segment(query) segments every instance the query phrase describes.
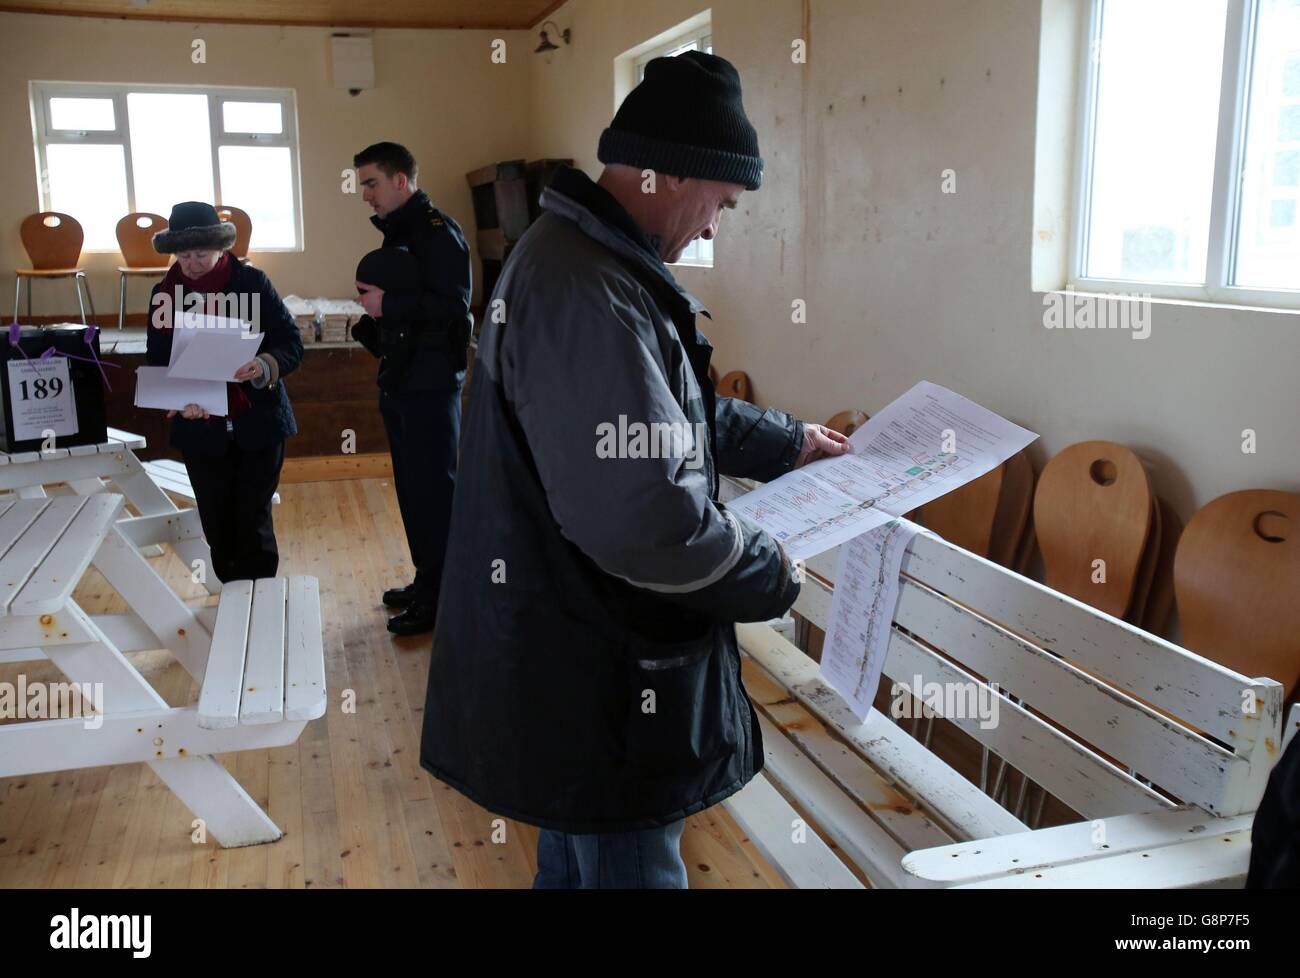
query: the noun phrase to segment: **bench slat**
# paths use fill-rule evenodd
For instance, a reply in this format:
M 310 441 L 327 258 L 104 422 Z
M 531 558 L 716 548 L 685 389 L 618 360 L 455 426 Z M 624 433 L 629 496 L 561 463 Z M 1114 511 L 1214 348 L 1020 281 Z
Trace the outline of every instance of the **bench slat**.
M 924 879 L 950 884 L 971 882 L 1131 852 L 1147 851 L 1197 838 L 1221 835 L 1250 829 L 1253 816 L 1248 815 L 1219 819 L 1194 808 L 1181 808 L 1173 811 L 1123 816 L 1056 826 L 1018 835 L 961 843 L 909 853 L 902 862 L 906 871 Z
M 762 715 L 786 736 L 819 767 L 836 786 L 871 816 L 904 852 L 951 844 L 953 838 L 916 805 L 913 799 L 904 795 L 860 756 L 838 740 L 753 659 L 746 657 L 742 661 L 742 672 L 747 693 Z
M 820 678 L 818 665 L 768 626 L 760 624 L 739 624 L 736 631 L 742 648 L 780 682 L 819 719 L 835 730 L 880 771 L 895 780 L 901 791 L 915 799 L 955 838 L 980 838 L 1026 831 L 1027 826 L 877 710 L 873 710 L 865 723 L 860 723 L 842 699 Z
M 839 861 L 826 843 L 810 828 L 806 828 L 806 840 L 800 843 L 792 839 L 793 823 L 801 817 L 763 776 L 759 774 L 740 791 L 724 801 L 724 805 L 786 882 L 793 888 L 825 889 L 864 889 L 863 884 Z
M 1115 889 L 1117 884 L 1130 888 L 1157 889 L 1184 888 L 1240 888 L 1248 872 L 1250 853 L 1250 832 L 1248 828 L 1172 845 L 1079 862 L 967 884 L 957 889 L 1052 889 L 1056 888 Z
M 299 576 L 288 579 L 286 653 L 286 678 L 284 715 L 286 720 L 312 720 L 324 715 L 326 707 L 326 695 L 322 623 L 318 580 L 314 577 Z
M 253 581 L 237 580 L 225 584 L 221 592 L 209 653 L 198 704 L 198 726 L 207 729 L 222 729 L 236 727 L 239 722 L 245 663 L 253 595 Z
M 904 685 L 912 685 L 917 674 L 925 681 L 981 683 L 963 670 L 959 680 L 948 662 L 922 649 L 922 657 L 907 654 L 910 643 L 899 638 L 898 624 L 981 676 L 992 677 L 999 685 L 1066 729 L 1062 731 L 1033 717 L 1004 699 L 999 706 L 1008 712 L 1017 731 L 989 730 L 948 718 L 1046 787 L 1069 806 L 1087 817 L 1125 814 L 1163 804 L 1159 797 L 1088 747 L 1105 753 L 1151 778 L 1178 798 L 1217 812 L 1235 770 L 1248 762 L 1085 672 L 1036 647 L 914 580 L 903 580 L 885 674 Z M 795 607 L 819 627 L 825 627 L 831 603 L 831 590 L 826 584 L 810 576 Z M 898 654 L 907 655 L 907 663 L 895 661 Z
M 1244 714 L 1242 691 L 1252 685 L 1251 678 L 1244 676 L 961 549 L 924 530 L 913 541 L 903 561 L 903 572 L 1018 635 L 1094 674 L 1243 752 L 1253 745 L 1261 729 L 1260 717 Z M 811 560 L 808 567 L 833 584 L 838 548 Z
M 240 716 L 240 722 L 248 724 L 276 723 L 284 720 L 286 578 L 271 578 L 255 581 Z
M 21 500 L 5 516 L 14 515 L 15 519 L 7 522 L 5 530 L 9 546 L 0 561 L 0 613 L 8 614 L 11 603 L 33 573 L 40 562 L 54 546 L 80 507 L 83 497 L 66 496 L 62 497 Z
M 997 723 L 986 728 L 978 716 L 944 716 L 972 739 L 984 745 L 1081 814 L 1092 818 L 1174 807 L 1172 802 L 1008 698 L 999 697 Z M 895 629 L 891 634 L 889 658 L 900 682 L 911 685 L 917 675 L 951 689 L 987 688 L 976 677 Z M 938 715 L 945 715 L 941 705 Z
M 86 542 L 102 540 L 109 526 L 122 510 L 125 500 L 121 495 L 98 494 L 83 499 L 71 521 L 12 602 L 9 613 L 16 615 L 54 614 L 61 611 L 93 558 L 96 548 Z
M 759 720 L 765 747 L 764 774 L 772 784 L 782 789 L 785 799 L 796 798 L 797 811 L 806 813 L 808 817 L 845 858 L 859 868 L 875 887 L 899 887 L 920 882 L 918 878 L 905 873 L 900 864 L 907 851 L 861 809 L 808 757 L 793 744 L 768 720 L 760 715 Z

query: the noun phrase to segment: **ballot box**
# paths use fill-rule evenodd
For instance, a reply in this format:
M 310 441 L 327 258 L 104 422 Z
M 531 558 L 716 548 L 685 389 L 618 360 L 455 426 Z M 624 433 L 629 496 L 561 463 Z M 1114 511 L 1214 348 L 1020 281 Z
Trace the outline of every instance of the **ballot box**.
M 7 452 L 38 451 L 50 445 L 59 448 L 77 445 L 102 443 L 107 439 L 104 393 L 104 379 L 99 361 L 99 336 L 84 326 L 62 325 L 47 327 L 11 327 L 0 341 L 4 362 L 0 375 L 0 395 L 3 401 L 3 427 L 0 431 L 0 450 Z

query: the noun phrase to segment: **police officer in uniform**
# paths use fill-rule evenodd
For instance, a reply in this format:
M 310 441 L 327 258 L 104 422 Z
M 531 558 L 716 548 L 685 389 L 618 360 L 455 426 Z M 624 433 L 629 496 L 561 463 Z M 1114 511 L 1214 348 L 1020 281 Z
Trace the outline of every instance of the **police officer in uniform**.
M 468 248 L 458 223 L 435 208 L 427 195 L 415 185 L 419 169 L 410 151 L 397 143 L 381 142 L 363 150 L 353 158 L 365 202 L 375 211 L 372 222 L 384 235 L 383 246 L 409 252 L 419 263 L 416 289 L 385 289 L 373 282 L 357 281 L 358 299 L 368 313 L 354 335 L 382 357 L 379 377 L 381 410 L 389 440 L 397 497 L 416 576 L 409 585 L 384 592 L 383 603 L 400 612 L 389 621 L 388 630 L 402 636 L 433 631 L 456 477 L 462 389 L 471 324 L 469 309 L 473 279 Z

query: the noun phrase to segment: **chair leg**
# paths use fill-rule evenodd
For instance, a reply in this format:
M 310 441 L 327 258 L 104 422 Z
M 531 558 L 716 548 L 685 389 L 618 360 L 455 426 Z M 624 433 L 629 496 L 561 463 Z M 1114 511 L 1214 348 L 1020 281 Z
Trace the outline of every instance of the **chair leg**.
M 18 322 L 20 303 L 22 279 L 22 275 L 16 274 L 15 279 L 15 292 L 13 322 Z
M 95 323 L 97 319 L 93 303 L 93 296 L 90 289 L 89 284 L 84 272 L 78 272 L 75 278 L 76 283 L 78 283 L 78 296 L 79 304 L 81 301 L 81 288 L 84 286 L 86 302 L 90 308 L 90 320 L 86 320 L 85 310 L 83 306 L 82 310 L 82 323 L 88 325 Z
M 82 324 L 87 324 L 85 306 L 80 287 L 81 277 L 81 273 L 77 273 L 74 277 L 74 290 L 76 293 L 80 311 Z
M 124 327 L 125 306 L 126 294 L 126 277 L 125 273 L 120 273 L 119 300 L 119 318 L 118 327 L 121 331 Z
M 32 300 L 32 290 L 31 286 L 33 283 L 30 279 L 27 283 L 27 317 L 30 325 L 33 317 Z

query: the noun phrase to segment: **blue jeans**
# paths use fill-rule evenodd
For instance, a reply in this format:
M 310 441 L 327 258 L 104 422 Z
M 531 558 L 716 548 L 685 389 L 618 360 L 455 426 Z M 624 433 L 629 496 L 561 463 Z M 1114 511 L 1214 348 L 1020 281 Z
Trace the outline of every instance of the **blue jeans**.
M 539 837 L 537 855 L 538 872 L 533 884 L 533 889 L 686 889 L 688 885 L 686 868 L 680 853 L 680 843 L 685 823 L 678 821 L 662 828 L 609 834 L 572 834 L 541 830 Z

